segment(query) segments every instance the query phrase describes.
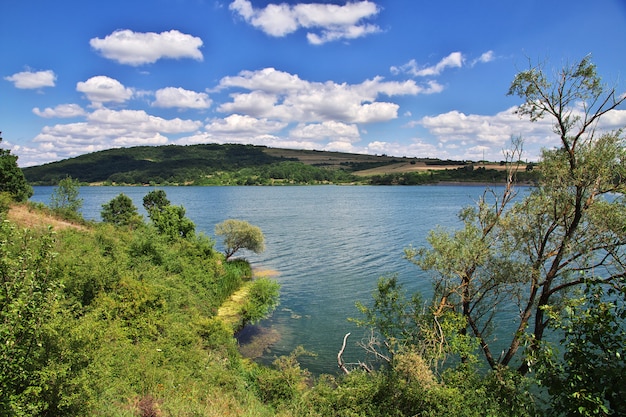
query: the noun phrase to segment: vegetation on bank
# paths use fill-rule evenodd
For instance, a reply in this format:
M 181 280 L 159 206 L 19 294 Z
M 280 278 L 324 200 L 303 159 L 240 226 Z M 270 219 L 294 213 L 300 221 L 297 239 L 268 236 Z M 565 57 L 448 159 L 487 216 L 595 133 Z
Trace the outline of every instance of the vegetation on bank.
M 273 415 L 249 389 L 255 366 L 247 363 L 239 356 L 232 329 L 216 316 L 218 309 L 231 294 L 245 283 L 250 294 L 240 308 L 241 323 L 258 320 L 271 312 L 277 303 L 278 285 L 266 278 L 252 280 L 251 266 L 244 260 L 226 261 L 224 256 L 215 250 L 213 240 L 201 234 L 176 235 L 147 223 L 126 224 L 113 221 L 54 229 L 43 227 L 25 228 L 7 219 L 7 210 L 0 213 L 0 274 L 3 283 L 0 292 L 0 414 L 8 416 L 53 415 L 57 416 L 98 415 L 158 416 L 211 415 Z M 28 208 L 33 216 L 46 217 L 55 211 L 31 203 Z M 64 208 L 57 208 L 62 216 L 66 215 Z M 121 210 L 115 214 L 126 218 Z
M 487 416 L 626 416 L 626 393 L 622 378 L 626 372 L 626 201 L 626 153 L 622 131 L 597 133 L 597 119 L 626 101 L 626 96 L 602 85 L 589 56 L 549 77 L 540 65 L 517 74 L 508 93 L 524 100 L 517 113 L 533 121 L 551 116 L 562 146 L 542 152 L 540 181 L 526 195 L 514 198 L 522 141 L 517 137 L 507 163 L 505 188 L 499 194 L 487 189 L 482 199 L 459 213 L 464 225 L 458 230 L 433 229 L 424 248 L 406 248 L 405 258 L 430 274 L 435 294 L 429 300 L 407 292 L 394 276 L 381 277 L 370 301 L 357 303 L 358 317 L 352 319 L 372 336 L 359 343 L 364 356 L 355 364 L 342 361 L 348 333 L 336 359 L 342 374 L 313 377 L 297 363 L 299 357 L 310 353 L 299 348 L 265 368 L 241 359 L 230 327 L 216 315 L 219 308 L 250 277 L 250 265 L 214 251 L 213 239 L 197 233 L 180 206 L 172 206 L 162 192 L 149 193 L 143 201 L 151 222 L 136 218 L 136 208 L 122 195 L 103 206 L 104 222 L 52 230 L 38 227 L 23 228 L 6 219 L 6 212 L 27 189 L 7 190 L 0 198 L 0 414 L 10 416 L 226 416 Z M 242 312 L 251 322 L 267 314 L 277 303 L 277 284 L 256 279 L 248 291 L 252 295 Z M 51 210 L 68 218 L 68 207 L 75 207 L 77 181 L 68 179 L 56 190 L 58 206 Z M 494 329 L 502 319 L 514 324 L 515 331 L 497 336 L 508 344 L 502 352 L 493 352 Z M 245 247 L 237 238 L 225 247 L 262 249 L 257 233 L 241 233 Z M 219 228 L 223 235 L 255 230 L 246 226 Z

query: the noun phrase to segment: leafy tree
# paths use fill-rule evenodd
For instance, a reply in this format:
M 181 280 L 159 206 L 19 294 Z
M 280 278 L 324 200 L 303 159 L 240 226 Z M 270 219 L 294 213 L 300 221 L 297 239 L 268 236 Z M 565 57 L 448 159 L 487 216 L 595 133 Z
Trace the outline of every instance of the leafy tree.
M 136 207 L 133 203 L 131 198 L 122 193 L 121 193 L 107 203 L 103 204 L 101 214 L 103 221 L 107 223 L 112 223 L 118 226 L 135 226 L 141 223 L 141 218 Z
M 516 112 L 535 121 L 549 115 L 554 121 L 554 130 L 560 140 L 560 148 L 542 151 L 540 182 L 523 198 L 516 200 L 513 186 L 515 170 L 511 170 L 508 185 L 502 194 L 487 192 L 476 206 L 462 210 L 463 228 L 453 233 L 438 228 L 428 236 L 429 248 L 407 248 L 405 256 L 422 268 L 434 272 L 435 296 L 433 309 L 437 312 L 453 311 L 460 313 L 467 321 L 466 331 L 478 339 L 485 358 L 492 368 L 513 364 L 522 346 L 527 343 L 530 358 L 540 350 L 548 329 L 557 318 L 549 315 L 549 311 L 562 311 L 571 299 L 572 290 L 584 289 L 591 283 L 603 286 L 623 286 L 625 277 L 626 209 L 622 195 L 626 189 L 626 157 L 621 131 L 598 133 L 595 128 L 600 118 L 624 102 L 626 97 L 603 85 L 589 56 L 573 65 L 565 67 L 551 80 L 540 65 L 521 72 L 513 80 L 509 93 L 525 100 Z M 497 320 L 506 320 L 515 324 L 515 330 L 508 336 L 501 356 L 494 353 L 491 333 Z M 524 375 L 529 371 L 530 360 L 521 360 L 518 370 Z M 514 152 L 522 152 L 519 145 Z
M 166 206 L 170 205 L 170 201 L 167 198 L 166 194 L 164 190 L 154 190 L 145 195 L 143 199 L 143 206 L 150 215 L 153 210 L 161 211 Z
M 185 216 L 185 210 L 183 206 L 166 205 L 159 210 L 153 209 L 150 214 L 150 218 L 158 230 L 160 234 L 166 235 L 171 238 L 175 238 L 179 237 L 186 238 L 193 236 L 195 232 L 195 224 L 190 219 Z
M 180 237 L 185 238 L 193 236 L 195 232 L 195 224 L 189 218 L 185 217 L 185 210 L 183 206 L 172 206 L 164 190 L 154 190 L 145 195 L 143 199 L 143 205 L 147 212 L 150 218 L 160 234 L 166 235 L 172 238 Z
M 0 192 L 8 192 L 15 201 L 22 202 L 28 200 L 34 193 L 33 189 L 26 180 L 22 171 L 17 164 L 18 156 L 12 155 L 10 151 L 5 149 L 0 149 Z M 1 131 L 0 133 L 0 143 L 2 142 Z
M 256 253 L 262 253 L 265 249 L 264 236 L 260 228 L 251 224 L 246 221 L 234 219 L 229 219 L 216 225 L 215 230 L 216 235 L 224 237 L 223 242 L 226 260 L 233 256 L 237 252 L 242 249 L 246 249 Z
M 83 202 L 82 198 L 79 197 L 80 192 L 79 187 L 81 182 L 68 176 L 64 179 L 60 180 L 58 185 L 53 192 L 50 201 L 51 208 L 56 211 L 70 217 L 80 217 L 79 211 L 82 206 Z

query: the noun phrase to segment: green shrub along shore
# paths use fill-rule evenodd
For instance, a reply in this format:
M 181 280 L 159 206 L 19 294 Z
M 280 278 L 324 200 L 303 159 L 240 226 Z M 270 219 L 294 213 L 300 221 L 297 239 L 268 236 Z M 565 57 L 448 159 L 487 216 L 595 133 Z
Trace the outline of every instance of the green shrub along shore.
M 61 178 L 47 207 L 26 202 L 33 192 L 9 151 L 0 149 L 0 416 L 106 416 L 151 417 L 222 416 L 339 417 L 626 416 L 626 214 L 626 148 L 622 129 L 599 132 L 599 119 L 626 101 L 626 96 L 602 84 L 589 56 L 552 74 L 539 65 L 517 74 L 508 93 L 524 99 L 516 113 L 533 121 L 550 117 L 561 147 L 542 150 L 538 182 L 523 195 L 516 194 L 516 180 L 522 171 L 522 137 L 512 138 L 512 148 L 506 156 L 505 186 L 499 191 L 486 189 L 479 201 L 461 211 L 459 230 L 433 229 L 424 247 L 405 249 L 405 258 L 428 273 L 434 289 L 430 300 L 407 292 L 393 276 L 381 277 L 370 301 L 356 303 L 354 322 L 372 336 L 361 342 L 363 360 L 346 364 L 342 356 L 349 333 L 337 355 L 338 374 L 313 376 L 299 365 L 300 356 L 313 354 L 300 347 L 266 367 L 247 360 L 240 355 L 233 331 L 270 315 L 279 302 L 279 285 L 269 278 L 254 278 L 248 261 L 232 257 L 239 250 L 263 251 L 265 238 L 259 228 L 237 219 L 227 219 L 214 230 L 224 241 L 224 253 L 217 252 L 213 238 L 196 232 L 183 207 L 171 205 L 163 191 L 150 191 L 143 200 L 149 219 L 140 217 L 130 198 L 122 194 L 102 206 L 102 222 L 85 222 L 80 215 L 79 179 Z M 497 312 L 505 312 L 513 332 L 499 335 Z M 494 334 L 505 348 L 494 353 Z M 471 174 L 480 177 L 488 173 L 476 169 Z

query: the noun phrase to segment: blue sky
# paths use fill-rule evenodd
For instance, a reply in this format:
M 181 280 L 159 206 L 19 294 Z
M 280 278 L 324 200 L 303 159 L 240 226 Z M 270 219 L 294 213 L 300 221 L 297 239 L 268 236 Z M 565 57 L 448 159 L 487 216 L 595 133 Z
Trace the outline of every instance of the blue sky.
M 549 120 L 532 124 L 512 114 L 520 99 L 505 95 L 515 74 L 533 63 L 544 62 L 550 71 L 591 54 L 605 83 L 626 91 L 626 0 L 532 0 L 521 2 L 494 0 L 386 0 L 343 1 L 325 0 L 109 0 L 101 2 L 78 0 L 2 0 L 0 7 L 0 125 L 4 146 L 19 156 L 19 166 L 36 165 L 109 148 L 148 145 L 213 143 L 240 143 L 282 147 L 450 159 L 501 160 L 512 136 L 523 135 L 526 160 L 536 160 L 541 148 L 558 145 Z M 626 111 L 623 107 L 613 113 L 608 128 L 626 127 Z

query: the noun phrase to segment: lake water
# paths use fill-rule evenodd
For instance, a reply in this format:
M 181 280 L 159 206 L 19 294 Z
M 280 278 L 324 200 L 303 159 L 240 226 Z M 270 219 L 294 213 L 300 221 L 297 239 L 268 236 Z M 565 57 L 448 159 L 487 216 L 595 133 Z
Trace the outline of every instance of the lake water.
M 349 362 L 363 357 L 363 352 L 355 345 L 365 334 L 346 319 L 360 315 L 354 306 L 356 301 L 368 302 L 380 276 L 395 274 L 407 289 L 429 293 L 431 288 L 427 275 L 403 258 L 403 249 L 409 245 L 422 246 L 429 231 L 438 225 L 452 228 L 460 225 L 457 215 L 462 207 L 473 204 L 485 190 L 483 186 L 397 186 L 391 187 L 355 186 L 223 187 L 162 187 L 172 204 L 184 206 L 188 217 L 196 223 L 196 230 L 213 237 L 215 224 L 229 218 L 243 219 L 261 228 L 266 238 L 266 250 L 263 254 L 243 253 L 255 268 L 276 270 L 275 278 L 281 285 L 281 304 L 271 318 L 243 332 L 242 343 L 256 334 L 262 335 L 270 343 L 258 360 L 269 363 L 277 356 L 288 354 L 300 345 L 318 356 L 301 358 L 301 363 L 314 373 L 337 373 L 336 357 L 345 333 L 352 332 L 344 358 Z M 101 206 L 121 193 L 127 194 L 145 217 L 141 200 L 153 187 L 81 187 L 80 195 L 84 202 L 82 212 L 86 219 L 100 220 Z M 36 193 L 30 200 L 48 203 L 54 187 L 34 187 Z M 218 240 L 215 248 L 222 250 Z

